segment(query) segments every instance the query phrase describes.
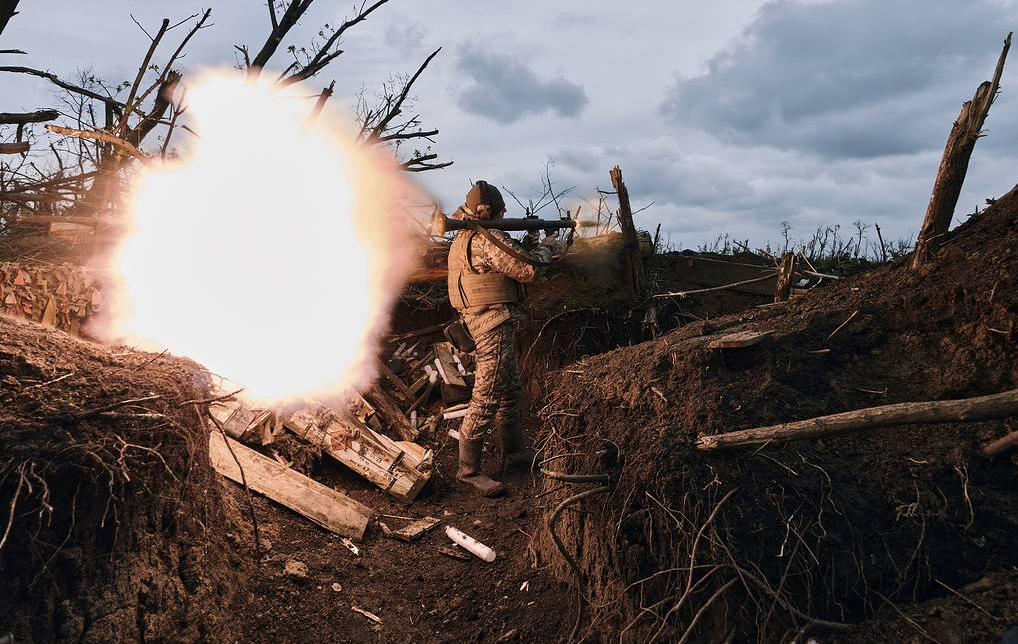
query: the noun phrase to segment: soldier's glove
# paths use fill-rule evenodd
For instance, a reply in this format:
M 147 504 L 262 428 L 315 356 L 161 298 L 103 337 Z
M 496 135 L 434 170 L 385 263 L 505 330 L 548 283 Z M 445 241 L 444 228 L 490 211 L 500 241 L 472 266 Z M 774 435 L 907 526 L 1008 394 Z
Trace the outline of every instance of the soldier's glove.
M 540 240 L 539 231 L 533 230 L 526 233 L 521 240 L 521 245 L 527 250 L 531 250 L 537 247 Z
M 541 241 L 541 245 L 547 246 L 553 253 L 558 246 L 558 232 L 551 232 Z

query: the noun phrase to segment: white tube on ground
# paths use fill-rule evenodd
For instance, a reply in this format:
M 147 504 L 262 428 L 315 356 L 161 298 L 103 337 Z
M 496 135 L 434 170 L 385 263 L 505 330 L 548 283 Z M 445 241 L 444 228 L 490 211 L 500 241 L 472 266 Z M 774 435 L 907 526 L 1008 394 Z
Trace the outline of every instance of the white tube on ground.
M 459 530 L 451 526 L 446 526 L 446 534 L 450 539 L 476 556 L 487 562 L 493 562 L 496 558 L 496 554 L 494 550 Z

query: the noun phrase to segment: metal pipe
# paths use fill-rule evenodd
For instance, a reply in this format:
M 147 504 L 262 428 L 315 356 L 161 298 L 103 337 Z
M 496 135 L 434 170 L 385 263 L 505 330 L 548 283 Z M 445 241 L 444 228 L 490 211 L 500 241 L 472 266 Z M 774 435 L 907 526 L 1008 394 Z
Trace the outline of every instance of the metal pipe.
M 448 231 L 466 230 L 473 226 L 477 226 L 505 231 L 525 231 L 560 229 L 567 228 L 572 229 L 585 226 L 592 226 L 594 222 L 580 222 L 570 219 L 560 219 L 546 220 L 535 218 L 503 218 L 492 220 L 464 220 L 452 219 L 439 211 L 434 216 L 432 222 L 432 233 L 438 235 L 445 235 Z

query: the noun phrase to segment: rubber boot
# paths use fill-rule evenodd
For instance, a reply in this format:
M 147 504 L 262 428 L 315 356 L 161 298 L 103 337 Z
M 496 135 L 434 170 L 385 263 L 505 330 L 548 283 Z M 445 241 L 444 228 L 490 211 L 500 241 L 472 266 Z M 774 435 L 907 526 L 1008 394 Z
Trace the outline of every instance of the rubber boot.
M 458 481 L 469 485 L 482 495 L 488 497 L 500 496 L 506 492 L 505 486 L 501 483 L 492 479 L 481 472 L 483 440 L 466 440 L 462 438 L 458 442 L 459 450 L 459 465 L 456 477 Z
M 530 470 L 542 461 L 544 457 L 543 453 L 525 447 L 522 423 L 518 412 L 512 413 L 499 413 L 496 418 L 496 426 L 503 453 L 503 459 L 502 471 L 509 472 L 519 470 Z

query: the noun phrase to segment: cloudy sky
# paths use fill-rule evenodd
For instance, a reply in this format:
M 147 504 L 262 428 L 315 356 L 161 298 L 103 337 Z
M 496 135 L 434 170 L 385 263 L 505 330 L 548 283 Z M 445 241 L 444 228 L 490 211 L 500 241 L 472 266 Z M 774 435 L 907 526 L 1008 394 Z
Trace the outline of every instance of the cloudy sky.
M 620 163 L 636 207 L 655 202 L 638 216 L 638 225 L 652 230 L 659 222 L 675 247 L 694 247 L 724 232 L 759 245 L 778 239 L 782 220 L 793 225 L 792 236 L 808 237 L 816 225 L 879 223 L 886 238 L 913 237 L 921 219 L 948 131 L 962 104 L 992 72 L 1004 36 L 1018 23 L 1018 0 L 719 0 L 714 3 L 644 0 L 622 4 L 602 0 L 393 0 L 348 35 L 342 56 L 307 86 L 311 94 L 335 78 L 338 97 L 353 97 L 363 87 L 370 93 L 393 72 L 411 72 L 436 47 L 444 48 L 416 85 L 416 106 L 427 127 L 441 129 L 434 148 L 455 166 L 419 176 L 449 210 L 459 203 L 470 179 L 483 178 L 523 196 L 539 193 L 539 176 L 550 159 L 555 183 L 588 198 L 610 185 L 608 169 Z M 114 82 L 132 78 L 148 41 L 129 17 L 155 29 L 170 4 L 123 0 L 22 0 L 20 10 L 0 39 L 0 48 L 28 49 L 29 56 L 3 56 L 0 62 L 47 69 L 69 79 L 85 67 Z M 986 123 L 989 136 L 978 143 L 955 220 L 956 224 L 987 197 L 1003 194 L 1018 181 L 1018 97 L 1011 83 L 1018 61 L 1004 70 L 1003 90 Z M 198 34 L 180 68 L 233 65 L 235 43 L 258 49 L 269 29 L 265 0 L 223 0 L 213 5 L 213 27 Z M 39 78 L 0 76 L 0 111 L 52 106 L 54 90 Z M 353 10 L 350 1 L 316 0 L 302 24 L 283 44 L 305 45 L 324 23 L 336 23 Z M 181 19 L 203 7 L 174 1 L 171 19 Z M 286 51 L 279 51 L 273 65 L 286 65 Z

